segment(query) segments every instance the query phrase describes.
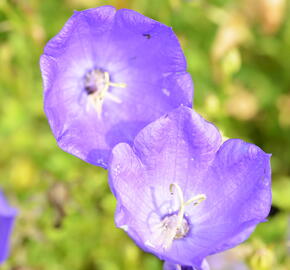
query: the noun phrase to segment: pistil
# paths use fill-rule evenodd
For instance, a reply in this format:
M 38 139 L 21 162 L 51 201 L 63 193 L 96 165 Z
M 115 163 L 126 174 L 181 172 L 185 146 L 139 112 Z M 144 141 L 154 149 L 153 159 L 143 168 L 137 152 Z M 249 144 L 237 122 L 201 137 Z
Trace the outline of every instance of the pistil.
M 93 106 L 95 109 L 97 113 L 98 117 L 100 117 L 102 112 L 102 107 L 104 99 L 107 98 L 117 103 L 121 103 L 121 100 L 108 91 L 110 87 L 126 88 L 126 84 L 124 83 L 119 83 L 111 82 L 109 73 L 100 69 L 94 69 L 90 71 L 85 75 L 84 84 L 84 88 L 88 95 L 89 104 Z
M 192 203 L 196 206 L 206 199 L 206 195 L 204 194 L 200 194 L 191 198 L 185 202 L 184 201 L 183 193 L 179 185 L 175 183 L 172 183 L 169 188 L 172 195 L 174 195 L 174 189 L 178 190 L 177 191 L 177 195 L 179 199 L 180 206 L 179 207 L 177 218 L 177 228 L 175 229 L 179 230 L 181 227 L 184 216 L 185 210 L 185 206 L 186 206 Z
M 184 238 L 187 234 L 189 230 L 189 225 L 187 219 L 184 217 L 185 213 L 185 209 L 188 205 L 193 203 L 193 206 L 196 206 L 206 199 L 206 194 L 199 194 L 193 197 L 186 201 L 184 201 L 183 191 L 177 183 L 173 183 L 169 185 L 169 190 L 172 195 L 178 194 L 177 195 L 179 202 L 179 206 L 177 214 L 169 215 L 162 219 L 162 221 L 152 228 L 152 236 L 151 240 L 145 242 L 147 245 L 155 248 L 160 245 L 162 249 L 166 250 L 170 248 L 174 240 Z

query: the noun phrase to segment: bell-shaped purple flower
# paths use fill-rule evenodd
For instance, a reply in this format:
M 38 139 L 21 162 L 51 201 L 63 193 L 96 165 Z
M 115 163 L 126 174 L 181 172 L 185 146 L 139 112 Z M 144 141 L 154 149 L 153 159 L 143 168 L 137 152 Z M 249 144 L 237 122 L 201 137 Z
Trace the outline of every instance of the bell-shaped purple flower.
M 271 201 L 271 187 L 270 156 L 254 145 L 238 139 L 231 139 L 223 143 L 220 133 L 215 126 L 205 120 L 195 112 L 187 107 L 181 106 L 142 129 L 136 137 L 132 147 L 125 143 L 118 144 L 112 151 L 112 157 L 109 168 L 110 186 L 118 201 L 115 219 L 116 225 L 126 231 L 136 244 L 146 251 L 154 254 L 161 259 L 173 264 L 186 266 L 195 269 L 202 269 L 203 259 L 207 256 L 233 247 L 246 240 L 258 223 L 265 221 L 270 209 Z
M 2 193 L 0 191 L 0 264 L 4 262 L 8 256 L 9 250 L 9 244 L 10 234 L 11 234 L 14 222 L 17 212 L 15 209 L 10 207 L 4 197 Z
M 52 130 L 60 148 L 90 163 L 101 166 L 106 168 L 109 155 L 113 146 L 120 142 L 132 143 L 135 136 L 144 126 L 182 104 L 191 107 L 192 103 L 193 87 L 190 75 L 186 71 L 186 61 L 178 41 L 171 28 L 131 10 L 123 9 L 116 11 L 111 5 L 74 13 L 57 36 L 48 42 L 41 58 L 41 68 L 44 85 L 44 108 Z

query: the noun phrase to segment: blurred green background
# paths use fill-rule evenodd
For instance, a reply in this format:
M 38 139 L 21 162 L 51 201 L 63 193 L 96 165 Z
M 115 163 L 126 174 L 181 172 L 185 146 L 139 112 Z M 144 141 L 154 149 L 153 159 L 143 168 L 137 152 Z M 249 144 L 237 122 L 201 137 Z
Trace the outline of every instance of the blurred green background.
M 243 269 L 266 270 L 290 270 L 290 75 L 290 4 L 285 0 L 242 0 L 238 1 L 220 0 L 209 1 L 195 0 L 55 0 L 0 0 L 0 143 L 1 147 L 0 162 L 0 184 L 11 204 L 20 210 L 13 236 L 11 257 L 0 269 L 7 270 L 68 270 L 72 269 L 89 270 L 115 270 L 122 269 L 155 270 L 162 268 L 162 263 L 156 258 L 139 250 L 123 231 L 115 228 L 113 219 L 115 206 L 115 201 L 108 188 L 106 171 L 83 162 L 59 149 L 51 133 L 42 108 L 42 85 L 39 67 L 39 58 L 47 41 L 57 33 L 74 11 L 109 4 L 119 8 L 131 8 L 172 27 L 178 36 L 188 61 L 188 69 L 195 83 L 195 109 L 220 128 L 224 137 L 237 137 L 256 144 L 272 155 L 273 191 L 273 206 L 268 222 L 261 224 L 247 242 L 229 252 L 213 259 L 213 269 L 219 270 L 232 269 L 239 264 Z

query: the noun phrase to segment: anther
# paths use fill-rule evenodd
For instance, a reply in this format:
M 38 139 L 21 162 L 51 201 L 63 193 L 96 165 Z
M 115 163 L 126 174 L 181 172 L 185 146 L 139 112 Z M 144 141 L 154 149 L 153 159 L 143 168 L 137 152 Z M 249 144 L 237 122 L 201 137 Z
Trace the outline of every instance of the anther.
M 109 82 L 109 84 L 108 82 L 109 86 L 122 88 L 126 88 L 127 84 L 123 83 L 117 83 Z
M 94 107 L 97 112 L 98 116 L 100 117 L 102 110 L 102 105 L 105 98 L 105 97 L 117 103 L 121 103 L 121 100 L 108 91 L 110 87 L 126 88 L 126 84 L 124 83 L 119 83 L 111 82 L 109 73 L 104 71 L 100 69 L 94 69 L 89 72 L 85 75 L 84 82 L 84 88 L 88 95 L 89 100 L 89 104 L 90 104 Z
M 185 202 L 184 201 L 183 193 L 180 187 L 177 183 L 171 183 L 169 189 L 171 194 L 174 195 L 174 187 L 177 191 L 177 194 L 179 199 L 179 203 L 180 203 L 178 214 L 177 229 L 179 229 L 181 228 L 184 215 L 185 211 L 185 206 L 189 205 L 189 204 L 193 203 L 194 206 L 196 206 L 206 199 L 206 195 L 204 194 L 200 194 L 191 198 Z

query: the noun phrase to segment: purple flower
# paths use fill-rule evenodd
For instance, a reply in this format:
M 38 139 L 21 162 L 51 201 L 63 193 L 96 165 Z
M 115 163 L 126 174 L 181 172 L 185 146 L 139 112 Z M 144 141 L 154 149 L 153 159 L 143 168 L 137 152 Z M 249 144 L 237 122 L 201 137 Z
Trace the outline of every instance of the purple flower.
M 10 207 L 4 197 L 2 193 L 0 191 L 0 264 L 4 262 L 6 259 L 8 255 L 9 251 L 9 239 L 13 226 L 14 220 L 16 216 L 16 211 L 15 209 Z
M 244 241 L 251 233 L 259 222 L 263 222 L 269 213 L 271 202 L 271 188 L 270 155 L 265 153 L 258 147 L 238 139 L 231 139 L 223 143 L 220 133 L 215 126 L 205 120 L 191 109 L 182 106 L 143 128 L 136 137 L 132 147 L 125 143 L 118 144 L 112 151 L 112 159 L 109 166 L 110 184 L 112 190 L 118 201 L 115 219 L 116 225 L 125 230 L 138 246 L 147 251 L 170 263 L 201 269 L 202 260 L 207 256 L 233 247 Z
M 60 147 L 64 150 L 90 163 L 101 166 L 106 168 L 109 155 L 113 146 L 120 142 L 132 143 L 135 136 L 144 126 L 182 104 L 191 107 L 192 103 L 193 87 L 190 76 L 186 71 L 186 62 L 178 41 L 171 28 L 131 10 L 123 9 L 116 11 L 112 6 L 105 6 L 74 13 L 57 36 L 48 42 L 41 58 L 41 68 L 44 85 L 44 108 L 52 130 Z

